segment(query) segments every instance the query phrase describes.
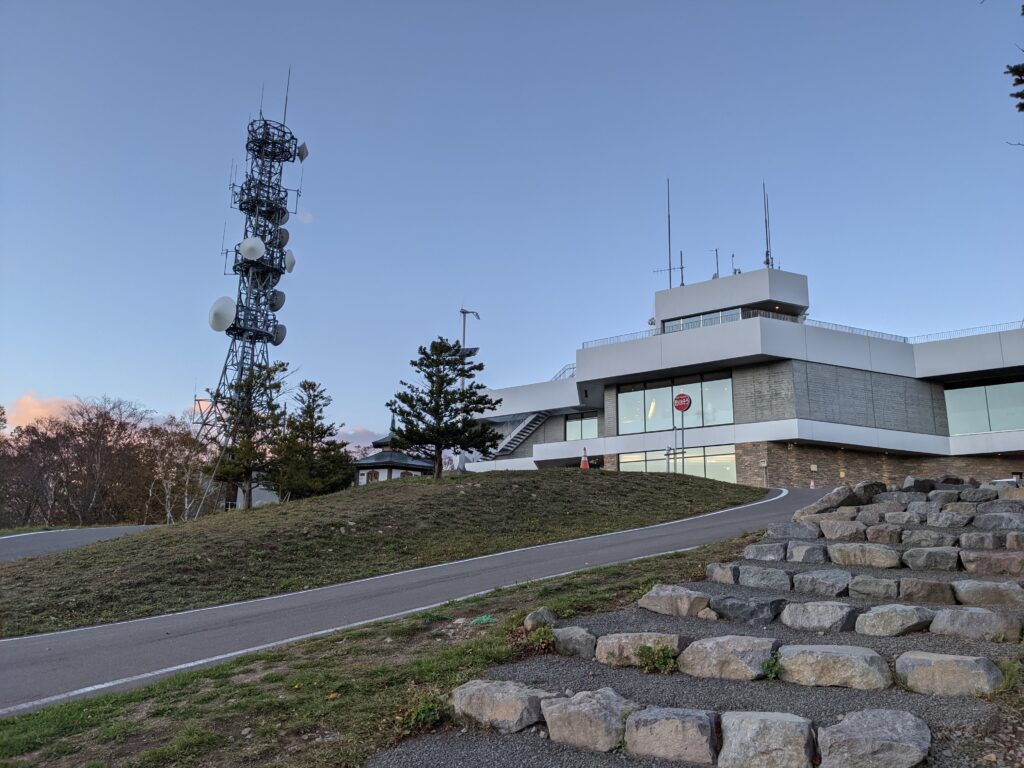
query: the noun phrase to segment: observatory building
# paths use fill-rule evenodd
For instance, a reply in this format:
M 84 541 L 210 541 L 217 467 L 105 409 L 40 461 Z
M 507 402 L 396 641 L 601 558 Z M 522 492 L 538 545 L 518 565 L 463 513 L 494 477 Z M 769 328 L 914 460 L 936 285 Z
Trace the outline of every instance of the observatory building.
M 433 463 L 427 460 L 411 456 L 399 450 L 394 446 L 395 438 L 395 420 L 392 416 L 390 431 L 388 435 L 372 442 L 372 447 L 382 450 L 354 462 L 357 472 L 357 485 L 364 485 L 375 482 L 432 474 L 433 470 Z
M 1024 329 L 1021 322 L 911 338 L 810 320 L 808 282 L 804 275 L 767 268 L 656 292 L 652 327 L 636 333 L 584 342 L 574 359 L 553 380 L 490 391 L 503 403 L 486 417 L 505 437 L 490 458 L 468 464 L 470 471 L 578 466 L 585 448 L 593 465 L 618 471 L 678 472 L 761 486 L 821 486 L 881 477 L 893 482 L 913 473 L 931 476 L 948 471 L 986 478 L 1019 476 L 1024 469 Z

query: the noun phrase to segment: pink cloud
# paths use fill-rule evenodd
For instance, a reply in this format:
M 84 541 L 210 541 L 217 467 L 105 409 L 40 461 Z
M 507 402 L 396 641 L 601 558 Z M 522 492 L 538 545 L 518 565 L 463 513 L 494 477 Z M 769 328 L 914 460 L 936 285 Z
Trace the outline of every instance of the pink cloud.
M 47 417 L 59 415 L 75 401 L 59 398 L 39 398 L 35 391 L 31 390 L 10 404 L 7 410 L 8 424 L 10 428 L 29 426 L 36 421 Z
M 375 440 L 385 435 L 375 432 L 363 426 L 356 426 L 351 429 L 344 429 L 339 432 L 337 439 L 347 442 L 352 446 L 368 446 Z
M 314 221 L 314 217 L 311 211 L 303 211 L 298 212 L 297 216 L 300 222 L 304 224 L 310 224 Z

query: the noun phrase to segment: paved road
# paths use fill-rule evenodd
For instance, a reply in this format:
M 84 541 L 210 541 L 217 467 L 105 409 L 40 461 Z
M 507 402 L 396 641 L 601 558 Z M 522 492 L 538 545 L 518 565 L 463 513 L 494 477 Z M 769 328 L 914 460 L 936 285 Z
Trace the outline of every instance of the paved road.
M 63 551 L 79 547 L 99 541 L 116 538 L 124 535 L 145 530 L 151 526 L 133 525 L 135 526 L 112 526 L 68 529 L 17 534 L 0 537 L 0 562 L 7 562 L 23 558 Z
M 134 688 L 173 673 L 376 620 L 409 613 L 498 588 L 593 567 L 686 549 L 764 527 L 768 523 L 788 520 L 794 510 L 821 496 L 822 490 L 772 491 L 764 500 L 671 523 L 538 546 L 273 597 L 150 618 L 48 634 L 0 640 L 0 716 L 10 716 L 64 700 L 104 692 Z

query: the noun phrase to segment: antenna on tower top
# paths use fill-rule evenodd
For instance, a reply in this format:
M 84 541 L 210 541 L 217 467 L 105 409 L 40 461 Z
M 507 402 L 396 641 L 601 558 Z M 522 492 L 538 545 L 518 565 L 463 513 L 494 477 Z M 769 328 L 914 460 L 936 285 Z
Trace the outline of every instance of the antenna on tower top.
M 290 84 L 291 66 L 289 65 L 287 78 L 286 85 L 286 90 L 284 102 L 284 111 L 282 121 L 282 123 L 286 123 L 287 121 L 288 95 L 289 97 Z
M 771 252 L 770 218 L 768 198 L 764 181 L 762 183 L 764 212 L 765 236 L 766 249 L 764 263 L 766 268 L 770 269 L 774 268 L 774 261 Z
M 668 253 L 668 272 L 669 288 L 673 288 L 672 269 L 673 271 L 672 256 L 672 238 L 671 215 L 670 186 L 670 179 L 666 178 L 666 193 L 667 229 Z

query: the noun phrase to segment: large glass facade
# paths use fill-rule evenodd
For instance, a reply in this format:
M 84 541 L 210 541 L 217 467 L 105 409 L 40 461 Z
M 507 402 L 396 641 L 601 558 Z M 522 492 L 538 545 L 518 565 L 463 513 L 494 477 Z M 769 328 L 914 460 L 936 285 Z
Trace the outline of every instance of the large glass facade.
M 669 473 L 680 473 L 728 482 L 736 483 L 735 445 L 714 446 L 686 448 L 683 452 L 684 456 L 672 455 L 666 459 L 665 450 L 623 454 L 619 455 L 619 471 Z
M 1024 429 L 1024 382 L 1008 383 L 946 390 L 945 395 L 949 432 L 953 435 Z
M 618 435 L 727 424 L 733 423 L 733 403 L 732 382 L 730 374 L 700 375 L 647 383 L 620 386 L 618 393 Z M 674 397 L 681 392 L 691 397 L 691 408 L 683 414 L 674 409 Z

